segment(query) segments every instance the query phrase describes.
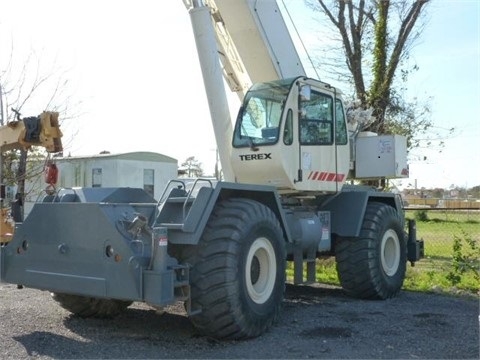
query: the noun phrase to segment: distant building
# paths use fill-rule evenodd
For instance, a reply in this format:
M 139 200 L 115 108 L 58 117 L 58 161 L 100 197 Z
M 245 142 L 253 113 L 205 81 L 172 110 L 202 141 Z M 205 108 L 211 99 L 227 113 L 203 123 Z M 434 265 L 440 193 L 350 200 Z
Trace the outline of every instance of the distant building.
M 59 172 L 57 188 L 90 187 L 123 187 L 142 188 L 156 199 L 160 197 L 169 180 L 177 178 L 178 160 L 155 152 L 136 152 L 113 154 L 103 152 L 97 155 L 76 157 L 60 157 L 54 159 Z M 26 189 L 30 189 L 25 200 L 25 216 L 29 212 L 34 202 L 38 200 L 46 186 L 43 181 L 28 181 L 32 184 L 26 184 Z

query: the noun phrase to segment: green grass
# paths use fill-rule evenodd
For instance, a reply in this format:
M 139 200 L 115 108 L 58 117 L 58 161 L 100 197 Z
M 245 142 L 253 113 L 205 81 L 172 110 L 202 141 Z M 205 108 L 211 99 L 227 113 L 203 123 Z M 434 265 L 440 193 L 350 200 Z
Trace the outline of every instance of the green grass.
M 340 285 L 335 265 L 335 257 L 325 259 L 317 260 L 316 265 L 316 281 L 321 283 L 333 285 Z M 286 274 L 287 274 L 287 281 L 293 281 L 293 262 L 288 262 Z M 304 270 L 304 277 L 306 277 L 306 274 Z
M 452 269 L 451 261 L 450 259 L 429 257 L 421 260 L 421 261 L 415 264 L 415 267 L 408 266 L 404 284 L 404 289 L 415 291 L 429 292 L 432 291 L 440 291 L 452 293 L 455 293 L 460 290 L 470 293 L 478 293 L 480 289 L 479 282 L 473 274 L 469 273 L 462 276 L 460 283 L 453 285 L 448 278 L 448 275 Z
M 426 245 L 429 245 L 433 251 L 438 251 L 438 247 L 443 244 L 447 245 L 451 245 L 453 241 L 454 235 L 459 233 L 461 229 L 472 235 L 477 241 L 480 241 L 480 213 L 477 213 L 476 220 L 471 213 L 457 213 L 449 214 L 433 212 L 428 212 L 428 221 L 417 221 L 417 238 L 422 238 L 427 241 Z M 442 250 L 445 256 L 451 256 L 451 248 Z M 414 218 L 409 210 L 406 217 L 410 219 Z
M 435 211 L 426 211 L 426 221 L 417 221 L 417 238 L 425 241 L 425 258 L 416 263 L 416 267 L 408 267 L 404 287 L 410 290 L 425 291 L 435 290 L 454 291 L 458 289 L 474 293 L 479 293 L 480 285 L 478 276 L 480 267 L 480 211 Z M 459 282 L 454 284 L 449 279 L 449 274 L 453 271 L 454 245 L 455 239 L 459 240 L 462 245 L 461 253 L 473 261 L 477 271 L 470 270 L 463 273 Z M 415 218 L 417 211 L 407 211 L 406 218 Z M 473 250 L 466 241 L 467 236 L 476 246 Z
M 444 211 L 427 211 L 427 221 L 417 221 L 417 238 L 425 241 L 425 257 L 418 262 L 413 267 L 408 264 L 403 288 L 406 290 L 427 292 L 436 291 L 455 293 L 460 290 L 470 293 L 479 294 L 480 290 L 480 212 Z M 448 277 L 454 270 L 453 262 L 454 254 L 454 241 L 456 237 L 462 244 L 462 255 L 471 260 L 476 270 L 468 269 L 459 275 L 459 281 L 454 284 Z M 334 258 L 317 260 L 317 282 L 329 284 L 340 285 L 336 271 Z M 293 265 L 289 262 L 286 275 L 289 280 L 293 279 Z M 467 236 L 476 246 L 475 250 L 471 248 L 465 240 Z M 407 218 L 414 218 L 414 211 L 407 211 Z

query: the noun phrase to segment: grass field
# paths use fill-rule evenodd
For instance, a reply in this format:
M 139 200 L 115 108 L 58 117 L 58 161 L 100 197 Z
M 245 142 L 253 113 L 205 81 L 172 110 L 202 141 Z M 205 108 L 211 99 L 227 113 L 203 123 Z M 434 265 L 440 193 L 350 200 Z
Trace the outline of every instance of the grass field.
M 404 289 L 415 291 L 441 291 L 455 293 L 459 291 L 464 291 L 470 293 L 479 294 L 480 288 L 480 211 L 449 211 L 427 210 L 423 221 L 417 220 L 417 238 L 425 241 L 425 258 L 416 263 L 414 267 L 408 265 L 404 285 Z M 336 271 L 334 257 L 323 260 L 317 260 L 317 281 L 329 284 L 340 285 Z M 410 210 L 406 212 L 406 218 L 413 219 L 418 217 L 416 210 Z M 293 278 L 293 270 L 290 263 L 286 275 Z M 462 260 L 468 261 L 468 266 L 464 266 Z M 459 266 L 455 267 L 455 258 Z M 452 274 L 457 276 L 452 278 Z
M 469 234 L 480 245 L 480 224 L 439 221 L 426 221 L 428 222 L 417 221 L 417 238 L 425 240 L 425 252 L 426 256 L 434 256 L 448 258 L 452 258 L 453 243 L 456 236 L 459 237 L 463 236 L 463 232 Z
M 469 292 L 478 293 L 480 289 L 479 269 L 480 265 L 480 211 L 432 210 L 425 211 L 423 215 L 414 210 L 408 210 L 405 217 L 417 219 L 417 237 L 425 241 L 425 258 L 418 262 L 414 268 L 408 268 L 405 283 L 406 288 L 414 290 L 425 290 L 440 289 L 446 291 L 464 290 Z M 461 275 L 454 265 L 456 260 L 465 260 L 463 271 Z M 453 282 L 450 278 L 453 273 L 459 275 L 458 281 Z M 466 265 L 467 260 L 469 265 L 474 268 L 469 269 Z M 422 221 L 417 218 L 427 217 Z

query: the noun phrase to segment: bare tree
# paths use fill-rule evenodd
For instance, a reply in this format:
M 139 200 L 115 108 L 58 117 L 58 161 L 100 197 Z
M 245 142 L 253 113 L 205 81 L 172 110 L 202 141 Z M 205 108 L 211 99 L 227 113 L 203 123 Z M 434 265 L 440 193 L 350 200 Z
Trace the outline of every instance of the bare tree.
M 199 177 L 203 175 L 203 170 L 201 162 L 198 161 L 194 156 L 190 156 L 182 163 L 180 169 L 182 169 L 187 177 Z
M 1 113 L 0 125 L 5 127 L 9 123 L 18 119 L 18 115 L 25 110 L 30 112 L 24 115 L 35 116 L 46 110 L 59 112 L 63 121 L 80 116 L 78 111 L 80 103 L 73 103 L 71 94 L 69 94 L 68 81 L 64 79 L 67 71 L 61 71 L 54 65 L 45 70 L 41 65 L 41 61 L 33 51 L 25 58 L 21 60 L 22 66 L 15 69 L 12 64 L 20 62 L 14 60 L 14 52 L 12 47 L 10 57 L 6 63 L 0 63 L 0 99 Z M 15 199 L 23 203 L 26 194 L 25 179 L 36 177 L 43 172 L 43 161 L 48 157 L 43 148 L 33 147 L 29 150 L 25 149 L 10 150 L 1 154 L 2 159 L 1 163 L 0 180 L 2 184 L 11 185 L 17 184 L 17 193 Z M 27 158 L 34 158 L 36 162 L 27 162 Z M 30 113 L 34 108 L 37 113 Z
M 340 40 L 347 72 L 338 71 L 338 57 L 335 62 L 335 74 L 351 82 L 354 89 L 354 96 L 360 101 L 362 108 L 373 108 L 374 122 L 370 124 L 368 130 L 380 133 L 390 133 L 394 127 L 396 131 L 406 124 L 401 132 L 411 136 L 418 129 L 428 128 L 432 125 L 428 117 L 429 109 L 427 105 L 416 102 L 419 111 L 424 117 L 420 120 L 421 126 L 410 126 L 402 121 L 413 119 L 410 114 L 402 114 L 410 109 L 412 104 L 405 101 L 402 95 L 402 81 L 405 82 L 410 72 L 418 69 L 416 65 L 409 69 L 402 67 L 415 41 L 420 35 L 424 26 L 422 16 L 429 0 L 415 0 L 411 1 L 397 0 L 393 1 L 387 0 L 306 0 L 313 9 L 318 10 L 326 16 Z

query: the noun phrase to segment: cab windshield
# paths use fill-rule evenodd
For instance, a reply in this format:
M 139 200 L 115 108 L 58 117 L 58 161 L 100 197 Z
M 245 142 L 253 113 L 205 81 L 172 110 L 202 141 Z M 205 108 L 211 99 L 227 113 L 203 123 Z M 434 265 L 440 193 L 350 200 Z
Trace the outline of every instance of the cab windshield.
M 245 97 L 243 105 L 240 110 L 235 128 L 233 143 L 233 147 L 252 147 L 256 145 L 261 145 L 274 144 L 278 141 L 280 125 L 285 102 L 289 93 L 293 79 L 279 81 L 255 84 L 248 92 Z

